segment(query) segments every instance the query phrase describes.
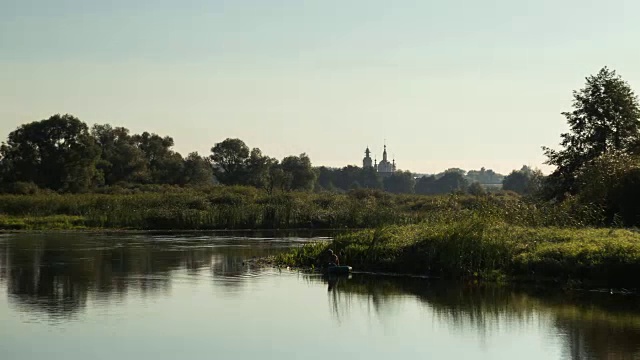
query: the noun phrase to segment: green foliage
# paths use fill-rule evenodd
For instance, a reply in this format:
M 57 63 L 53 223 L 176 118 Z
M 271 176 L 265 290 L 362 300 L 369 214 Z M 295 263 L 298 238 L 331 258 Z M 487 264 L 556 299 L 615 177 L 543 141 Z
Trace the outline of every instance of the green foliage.
M 609 223 L 614 222 L 619 215 L 624 225 L 631 226 L 640 224 L 640 207 L 638 207 L 638 191 L 636 187 L 638 183 L 637 177 L 640 172 L 640 158 L 620 152 L 607 152 L 587 163 L 576 175 L 576 180 L 578 191 L 577 199 L 583 203 L 602 208 L 605 213 Z
M 612 195 L 612 202 L 616 204 L 619 208 L 615 209 L 615 214 L 620 216 L 623 223 L 628 226 L 637 226 L 640 222 L 640 199 L 640 167 L 633 167 L 635 168 L 628 169 L 621 178 L 619 182 L 613 190 Z
M 14 183 L 3 184 L 2 189 L 1 187 L 2 192 L 11 194 L 24 195 L 32 195 L 37 194 L 41 191 L 37 185 L 32 182 L 12 182 Z
M 426 195 L 443 194 L 459 192 L 467 192 L 468 181 L 458 169 L 450 169 L 439 177 L 433 176 L 422 176 L 416 183 L 415 188 L 417 193 Z
M 411 172 L 407 171 L 397 171 L 388 176 L 383 179 L 383 184 L 385 191 L 398 194 L 400 193 L 409 194 L 414 192 L 415 181 Z
M 267 190 L 271 193 L 276 188 L 282 188 L 279 175 L 281 175 L 275 168 L 278 164 L 278 160 L 263 155 L 259 148 L 253 148 L 249 157 L 246 161 L 247 175 L 247 183 L 250 185 Z
M 213 169 L 208 159 L 202 157 L 196 152 L 191 152 L 184 161 L 184 171 L 180 183 L 186 185 L 211 185 L 213 182 Z
M 333 242 L 314 243 L 297 249 L 276 259 L 278 263 L 296 266 L 308 266 L 316 264 L 328 247 L 340 254 L 341 262 L 360 270 L 386 271 L 421 274 L 447 278 L 488 278 L 492 280 L 499 274 L 528 279 L 552 278 L 570 282 L 587 282 L 610 286 L 639 285 L 635 275 L 640 268 L 640 234 L 626 230 L 578 228 L 534 228 L 509 225 L 504 222 L 473 214 L 455 222 L 443 221 L 431 221 L 413 225 L 383 227 L 338 235 Z
M 481 184 L 501 184 L 504 176 L 495 172 L 491 169 L 486 169 L 483 167 L 479 170 L 469 170 L 465 176 L 469 182 L 478 182 Z
M 414 187 L 415 189 L 415 193 L 424 195 L 435 194 L 436 183 L 437 179 L 434 175 L 430 176 L 423 176 L 418 179 L 417 180 Z
M 469 194 L 476 196 L 481 196 L 486 195 L 486 192 L 483 186 L 478 182 L 473 182 L 469 187 L 467 190 Z
M 584 88 L 574 92 L 573 111 L 564 113 L 571 131 L 561 134 L 562 140 L 560 144 L 564 149 L 554 150 L 543 146 L 544 153 L 548 157 L 547 164 L 556 166 L 556 170 L 552 173 L 547 184 L 548 194 L 556 198 L 562 198 L 566 193 L 573 194 L 577 193 L 576 175 L 590 161 L 605 153 L 613 151 L 620 151 L 624 153 L 633 153 L 638 150 L 640 141 L 640 108 L 637 97 L 627 83 L 613 71 L 604 67 L 597 75 L 588 77 Z
M 534 170 L 525 165 L 519 170 L 514 170 L 503 179 L 502 185 L 503 190 L 513 191 L 520 194 L 525 195 L 537 194 L 539 191 L 544 178 L 544 176 L 540 170 Z
M 479 197 L 463 195 L 435 196 L 426 196 L 402 194 L 396 195 L 376 189 L 356 189 L 343 194 L 330 193 L 294 192 L 269 193 L 253 187 L 239 186 L 212 186 L 188 187 L 148 184 L 125 187 L 117 186 L 102 188 L 102 193 L 84 194 L 62 194 L 42 192 L 32 195 L 0 195 L 0 214 L 16 217 L 42 217 L 58 215 L 77 216 L 82 217 L 82 226 L 104 228 L 155 229 L 207 229 L 314 228 L 328 229 L 347 228 L 367 228 L 392 224 L 410 224 L 425 221 L 446 221 L 455 222 L 465 216 L 475 213 L 490 218 L 500 219 L 510 224 L 529 226 L 574 226 L 597 225 L 602 224 L 602 214 L 577 201 L 570 201 L 557 205 L 531 203 L 514 196 L 503 194 Z
M 58 191 L 83 191 L 89 188 L 96 177 L 96 163 L 100 154 L 100 150 L 91 136 L 86 125 L 78 119 L 70 115 L 58 115 L 53 116 L 46 120 L 38 121 L 23 125 L 9 134 L 8 141 L 0 147 L 0 155 L 3 172 L 3 179 L 6 183 L 15 182 L 34 182 L 38 187 L 52 189 Z
M 321 190 L 336 191 L 347 191 L 353 188 L 356 183 L 360 188 L 377 189 L 381 189 L 383 185 L 381 176 L 376 171 L 374 168 L 361 168 L 353 165 L 349 165 L 339 169 L 332 169 L 322 166 L 317 168 L 316 171 L 318 175 L 317 182 Z
M 214 145 L 211 150 L 212 154 L 210 157 L 213 162 L 215 175 L 223 184 L 234 185 L 245 183 L 246 173 L 246 161 L 249 159 L 250 151 L 248 147 L 242 140 L 235 138 L 228 138 L 223 141 Z
M 100 125 L 96 124 L 92 128 L 91 132 L 96 142 L 102 150 L 100 159 L 97 164 L 97 168 L 100 172 L 103 180 L 101 184 L 112 185 L 120 183 L 134 183 L 132 182 L 146 183 L 151 182 L 151 177 L 149 167 L 143 150 L 139 148 L 130 134 L 128 129 L 121 127 L 112 128 L 109 124 Z
M 170 149 L 174 144 L 174 140 L 168 136 L 162 137 L 156 134 L 151 134 L 147 132 L 132 137 L 135 146 L 142 151 L 144 157 L 149 170 L 150 182 L 157 184 L 179 184 L 182 176 L 184 167 L 184 162 L 182 156 Z
M 79 216 L 61 215 L 54 215 L 41 217 L 39 216 L 29 216 L 13 217 L 0 214 L 0 229 L 9 230 L 76 230 L 85 229 L 85 225 L 84 218 Z
M 309 190 L 313 189 L 313 185 L 317 177 L 316 173 L 312 167 L 311 161 L 307 155 L 303 153 L 299 156 L 289 156 L 284 158 L 281 163 L 281 170 L 290 175 L 286 183 L 285 188 L 288 190 Z

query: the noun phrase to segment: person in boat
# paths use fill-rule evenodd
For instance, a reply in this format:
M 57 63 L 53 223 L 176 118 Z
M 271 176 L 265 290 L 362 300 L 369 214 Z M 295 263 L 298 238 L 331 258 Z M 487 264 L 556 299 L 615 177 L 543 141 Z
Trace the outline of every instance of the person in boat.
M 328 259 L 328 266 L 339 266 L 339 259 L 337 255 L 330 249 L 327 251 Z

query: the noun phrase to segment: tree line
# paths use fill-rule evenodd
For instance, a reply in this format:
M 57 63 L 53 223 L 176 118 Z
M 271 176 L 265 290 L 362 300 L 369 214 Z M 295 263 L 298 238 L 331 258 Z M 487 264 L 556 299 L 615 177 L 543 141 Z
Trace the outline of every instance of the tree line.
M 89 126 L 74 116 L 56 114 L 48 119 L 25 124 L 12 131 L 0 147 L 0 187 L 5 191 L 28 192 L 32 189 L 47 189 L 60 192 L 80 192 L 114 186 L 130 186 L 134 184 L 207 185 L 213 184 L 254 186 L 271 193 L 278 191 L 348 191 L 355 188 L 379 189 L 394 193 L 436 194 L 462 192 L 483 196 L 488 184 L 501 184 L 503 189 L 523 194 L 540 201 L 563 202 L 571 201 L 589 205 L 602 210 L 610 222 L 640 223 L 640 108 L 637 97 L 627 82 L 605 66 L 597 74 L 587 77 L 584 87 L 573 92 L 572 110 L 563 113 L 570 130 L 562 134 L 558 150 L 542 146 L 548 164 L 556 168 L 546 177 L 538 170 L 525 166 L 504 176 L 485 169 L 467 171 L 455 167 L 434 175 L 416 176 L 408 171 L 397 171 L 393 175 L 384 177 L 372 169 L 348 166 L 342 168 L 314 167 L 306 154 L 288 156 L 280 160 L 264 155 L 259 148 L 249 148 L 242 140 L 229 138 L 214 145 L 210 154 L 203 156 L 194 151 L 185 157 L 172 149 L 174 142 L 172 138 L 151 133 L 133 134 L 127 129 L 106 124 Z
M 427 195 L 450 193 L 484 194 L 486 185 L 503 183 L 504 189 L 524 194 L 534 192 L 527 184 L 532 176 L 543 176 L 526 167 L 507 176 L 485 169 L 465 171 L 459 168 L 451 168 L 437 174 L 418 177 L 409 171 L 398 171 L 384 178 L 372 168 L 365 168 L 349 165 L 342 168 L 314 167 L 306 153 L 288 156 L 280 160 L 267 156 L 258 148 L 249 148 L 241 139 L 229 138 L 215 144 L 207 157 L 193 151 L 185 157 L 173 150 L 174 138 L 147 132 L 133 134 L 126 128 L 102 124 L 88 125 L 70 114 L 56 114 L 47 119 L 22 125 L 10 133 L 7 140 L 0 147 L 0 191 L 19 193 L 32 193 L 40 189 L 62 192 L 84 192 L 109 187 L 129 187 L 149 184 L 191 186 L 203 186 L 216 184 L 253 186 L 271 193 L 278 191 L 333 191 L 342 192 L 360 188 L 377 189 L 393 193 L 413 193 Z
M 142 184 L 161 184 L 185 186 L 197 186 L 217 184 L 253 186 L 271 193 L 278 191 L 347 191 L 360 188 L 378 189 L 394 193 L 434 194 L 467 191 L 473 178 L 493 184 L 502 176 L 490 170 L 466 171 L 459 169 L 449 169 L 442 173 L 418 178 L 410 172 L 400 170 L 385 178 L 374 170 L 349 165 L 342 168 L 314 167 L 306 154 L 287 156 L 279 160 L 266 155 L 258 148 L 249 148 L 241 139 L 229 138 L 215 144 L 207 157 L 192 151 L 185 157 L 173 150 L 174 138 L 147 132 L 132 134 L 127 128 L 98 123 L 90 127 L 75 116 L 56 114 L 47 119 L 22 125 L 10 133 L 7 140 L 0 147 L 0 189 L 6 192 L 29 193 L 44 189 L 60 192 L 84 192 L 107 187 L 129 187 Z

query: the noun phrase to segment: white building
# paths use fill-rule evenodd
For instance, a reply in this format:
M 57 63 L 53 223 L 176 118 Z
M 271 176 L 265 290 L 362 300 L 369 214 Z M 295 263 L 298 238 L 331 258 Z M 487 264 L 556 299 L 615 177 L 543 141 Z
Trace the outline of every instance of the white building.
M 372 165 L 372 160 L 370 156 L 370 151 L 368 147 L 366 148 L 365 153 L 365 157 L 363 160 L 363 168 L 373 168 L 382 176 L 389 176 L 395 172 L 396 168 L 395 159 L 390 162 L 388 160 L 386 146 L 386 144 L 384 144 L 383 159 L 378 164 L 376 159 L 374 160 Z

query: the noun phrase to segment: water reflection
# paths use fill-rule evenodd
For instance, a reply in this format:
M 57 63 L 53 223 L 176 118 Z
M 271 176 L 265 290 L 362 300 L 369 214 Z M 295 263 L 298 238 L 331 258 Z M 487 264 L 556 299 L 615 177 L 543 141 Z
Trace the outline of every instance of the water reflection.
M 640 297 L 633 295 L 612 295 L 607 292 L 566 292 L 558 290 L 520 289 L 492 286 L 481 286 L 470 284 L 454 284 L 418 278 L 370 276 L 362 274 L 357 276 L 335 278 L 308 276 L 307 281 L 325 283 L 332 291 L 329 296 L 336 321 L 343 321 L 353 303 L 365 301 L 374 311 L 377 317 L 389 316 L 399 297 L 412 296 L 423 304 L 440 322 L 450 324 L 453 330 L 460 333 L 471 332 L 482 335 L 489 335 L 504 326 L 525 326 L 534 324 L 556 328 L 555 335 L 563 341 L 563 357 L 573 359 L 640 359 Z
M 20 312 L 45 314 L 62 321 L 83 312 L 95 300 L 109 303 L 131 294 L 150 297 L 170 294 L 173 282 L 178 278 L 208 278 L 215 286 L 216 294 L 240 296 L 249 284 L 265 273 L 248 260 L 279 252 L 306 240 L 302 238 L 249 238 L 232 235 L 221 237 L 202 236 L 150 235 L 25 234 L 0 237 L 0 286 L 6 287 L 9 303 Z M 528 331 L 532 328 L 543 327 L 550 341 L 560 341 L 564 358 L 577 359 L 615 359 L 640 358 L 640 297 L 593 292 L 568 292 L 527 288 L 509 288 L 447 283 L 424 279 L 356 274 L 347 276 L 331 277 L 314 274 L 303 274 L 299 276 L 309 286 L 325 288 L 331 314 L 338 323 L 348 322 L 354 307 L 366 306 L 369 317 L 391 322 L 402 310 L 398 305 L 405 301 L 417 302 L 432 319 L 445 329 L 461 336 L 471 333 L 480 337 L 490 337 L 507 327 Z M 296 287 L 301 281 L 293 276 L 287 286 Z M 282 286 L 270 291 L 287 291 Z M 246 297 L 254 297 L 254 293 L 246 293 Z
M 240 278 L 253 274 L 257 270 L 247 260 L 272 254 L 303 240 L 303 238 L 278 239 L 262 238 L 248 238 L 233 236 L 217 236 L 127 235 L 45 234 L 22 234 L 0 239 L 0 281 L 5 281 L 10 301 L 14 305 L 44 312 L 53 316 L 69 316 L 85 307 L 88 294 L 99 300 L 107 300 L 134 291 L 146 296 L 159 292 L 167 293 L 170 289 L 172 272 L 183 269 L 189 275 L 197 275 L 207 268 L 214 278 Z M 220 281 L 223 285 L 231 287 L 242 287 L 242 281 Z

